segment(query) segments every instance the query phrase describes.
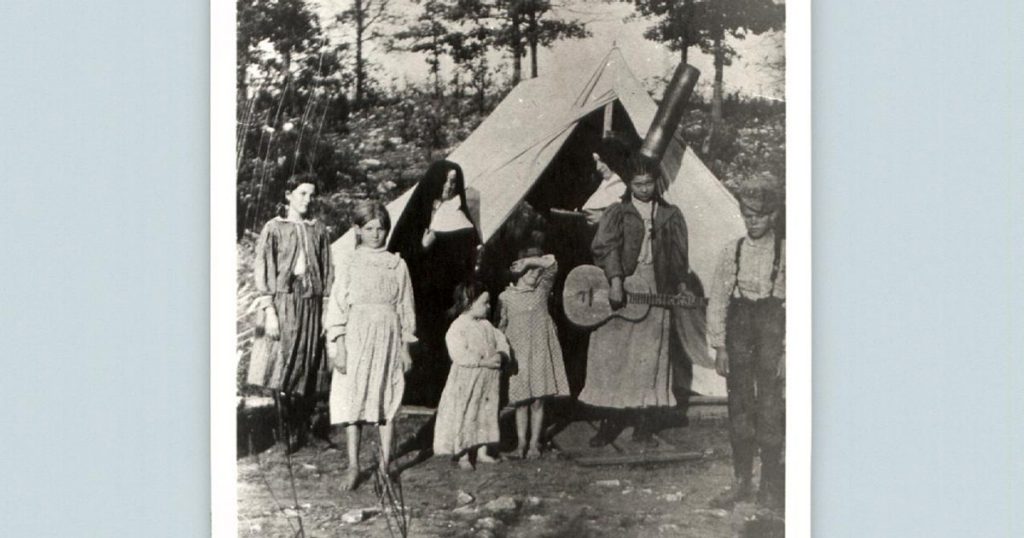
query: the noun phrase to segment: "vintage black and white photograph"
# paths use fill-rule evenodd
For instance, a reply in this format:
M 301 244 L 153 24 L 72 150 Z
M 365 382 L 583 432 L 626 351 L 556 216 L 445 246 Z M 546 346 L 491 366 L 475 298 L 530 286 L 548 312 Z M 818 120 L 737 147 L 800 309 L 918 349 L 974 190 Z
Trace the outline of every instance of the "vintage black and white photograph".
M 235 0 L 233 20 L 212 29 L 234 40 L 233 156 L 234 177 L 222 179 L 228 196 L 214 199 L 214 225 L 233 227 L 235 246 L 212 245 L 233 269 L 234 282 L 213 281 L 213 302 L 223 302 L 235 334 L 214 330 L 213 340 L 231 339 L 232 353 L 213 355 L 212 414 L 233 413 L 235 428 L 214 421 L 214 434 L 232 437 L 214 453 L 213 475 L 227 482 L 233 513 L 214 511 L 242 536 L 540 537 L 585 536 L 780 537 L 793 530 L 786 518 L 808 518 L 809 498 L 787 493 L 787 469 L 809 476 L 809 412 L 787 425 L 787 368 L 809 394 L 809 351 L 809 322 L 787 323 L 787 265 L 809 259 L 809 206 L 792 189 L 809 192 L 809 138 L 787 128 L 787 109 L 804 114 L 810 104 L 788 102 L 787 40 L 798 34 L 809 47 L 809 18 L 796 29 L 783 0 Z M 789 280 L 795 301 L 809 309 L 809 282 Z M 787 223 L 804 223 L 787 250 Z M 795 157 L 808 160 L 798 174 L 789 166 Z

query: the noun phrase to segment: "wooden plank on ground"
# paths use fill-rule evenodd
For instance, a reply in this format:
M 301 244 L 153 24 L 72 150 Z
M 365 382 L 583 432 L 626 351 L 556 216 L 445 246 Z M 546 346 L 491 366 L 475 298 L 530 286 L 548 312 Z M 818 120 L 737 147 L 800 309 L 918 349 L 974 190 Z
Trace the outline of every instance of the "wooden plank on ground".
M 684 462 L 689 461 L 695 461 L 703 459 L 703 454 L 699 452 L 643 452 L 639 453 L 589 456 L 576 457 L 572 460 L 578 465 L 586 467 L 612 465 L 651 464 Z

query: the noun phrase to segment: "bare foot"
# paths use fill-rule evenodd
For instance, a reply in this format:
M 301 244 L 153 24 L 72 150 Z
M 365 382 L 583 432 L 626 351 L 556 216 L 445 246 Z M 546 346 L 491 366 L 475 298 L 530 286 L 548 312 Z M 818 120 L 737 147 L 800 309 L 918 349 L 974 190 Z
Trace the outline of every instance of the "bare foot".
M 501 460 L 493 457 L 485 453 L 483 454 L 478 454 L 477 460 L 478 462 L 491 464 L 500 462 Z
M 349 491 L 353 491 L 358 488 L 359 471 L 357 467 L 351 466 L 347 470 L 344 478 L 343 485 L 344 489 Z
M 458 460 L 458 465 L 461 469 L 470 471 L 475 470 L 475 468 L 469 459 L 468 455 L 465 455 Z
M 526 453 L 525 457 L 529 460 L 533 460 L 541 458 L 541 454 L 540 450 L 538 446 L 531 446 Z
M 399 473 L 398 469 L 395 468 L 394 461 L 386 464 L 384 463 L 379 464 L 378 468 L 381 473 L 391 478 L 395 478 Z

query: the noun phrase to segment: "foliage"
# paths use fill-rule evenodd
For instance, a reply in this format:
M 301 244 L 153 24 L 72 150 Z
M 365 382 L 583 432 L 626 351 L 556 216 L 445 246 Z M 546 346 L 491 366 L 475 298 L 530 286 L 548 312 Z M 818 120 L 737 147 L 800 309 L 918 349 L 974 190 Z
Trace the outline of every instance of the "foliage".
M 365 50 L 369 43 L 384 38 L 381 29 L 382 25 L 392 25 L 401 23 L 403 19 L 391 11 L 391 0 L 351 0 L 351 4 L 334 17 L 338 26 L 351 29 L 351 41 L 354 54 L 352 68 L 354 91 L 354 101 L 357 107 L 364 104 L 371 82 L 369 78 L 372 67 L 366 57 Z
M 532 76 L 538 76 L 536 52 L 539 47 L 549 47 L 558 40 L 583 38 L 590 35 L 582 22 L 556 18 L 552 11 L 552 3 L 547 0 L 414 0 L 422 5 L 422 11 L 415 23 L 394 36 L 400 49 L 425 53 L 434 82 L 436 96 L 442 95 L 441 76 L 441 57 L 450 56 L 456 70 L 467 71 L 481 101 L 490 84 L 487 75 L 488 66 L 485 54 L 490 49 L 506 50 L 513 60 L 513 84 L 521 80 L 521 60 L 530 50 L 532 62 Z
M 722 105 L 726 112 L 723 123 L 716 129 L 711 129 L 709 105 L 702 105 L 690 111 L 684 121 L 684 137 L 717 177 L 730 189 L 734 191 L 753 178 L 770 177 L 773 181 L 784 182 L 786 169 L 785 102 L 762 99 L 741 99 L 736 93 L 726 97 Z M 701 141 L 713 136 L 713 142 L 708 145 L 709 151 L 703 151 Z
M 772 0 L 629 0 L 635 7 L 639 15 L 652 19 L 652 25 L 643 33 L 647 39 L 663 43 L 672 50 L 682 51 L 697 45 L 706 53 L 713 53 L 715 36 L 728 34 L 740 40 L 750 34 L 756 35 L 782 28 L 784 24 L 785 6 Z M 726 48 L 727 59 L 736 54 L 732 48 Z
M 528 51 L 532 40 L 539 46 L 548 46 L 556 40 L 586 36 L 583 24 L 560 20 L 547 0 L 418 0 L 422 13 L 396 36 L 393 45 L 424 53 L 437 75 L 427 84 L 381 84 L 368 61 L 365 65 L 362 106 L 354 106 L 348 96 L 358 92 L 353 42 L 333 44 L 307 0 L 238 0 L 239 89 L 237 174 L 238 236 L 256 232 L 283 209 L 283 187 L 292 174 L 311 173 L 318 179 L 318 201 L 312 213 L 330 226 L 333 237 L 347 230 L 351 203 L 361 198 L 391 199 L 416 181 L 429 161 L 444 156 L 479 124 L 510 89 L 509 63 L 488 61 L 487 51 L 501 46 L 510 53 Z M 725 121 L 719 133 L 709 127 L 708 105 L 700 103 L 686 123 L 688 140 L 712 139 L 709 147 L 693 144 L 726 184 L 741 182 L 756 171 L 784 177 L 784 122 L 764 118 L 784 118 L 784 104 L 741 100 L 736 95 L 722 98 Z M 363 16 L 367 39 L 381 39 L 380 29 L 372 27 L 390 17 L 387 0 L 351 0 L 346 9 L 331 22 L 352 32 L 354 21 Z M 732 8 L 737 21 L 731 23 L 736 33 L 763 31 L 768 26 L 767 17 L 749 7 L 764 6 L 763 0 L 721 0 Z M 638 10 L 651 16 L 682 2 L 637 1 Z M 694 13 L 706 14 L 706 0 L 693 0 Z M 441 78 L 442 56 L 451 61 L 452 70 Z M 515 24 L 519 24 L 519 45 L 510 41 Z M 537 33 L 530 34 L 530 16 L 537 20 Z M 742 23 L 744 17 L 759 21 Z
M 728 141 L 729 134 L 716 132 L 716 128 L 722 127 L 724 86 L 724 70 L 731 62 L 736 53 L 726 40 L 727 36 L 737 39 L 742 39 L 751 34 L 755 35 L 782 29 L 785 21 L 785 6 L 772 0 L 648 0 L 632 0 L 641 15 L 655 17 L 654 25 L 645 32 L 646 38 L 666 43 L 670 48 L 681 51 L 685 60 L 687 48 L 696 44 L 703 52 L 714 55 L 714 72 L 710 130 L 702 145 L 704 152 L 725 151 L 711 146 Z
M 441 77 L 441 57 L 448 53 L 447 41 L 448 29 L 445 24 L 449 6 L 439 0 L 426 0 L 422 5 L 422 11 L 415 21 L 404 30 L 397 32 L 394 36 L 395 41 L 405 45 L 396 45 L 399 49 L 411 52 L 426 53 L 426 61 L 429 66 L 434 85 L 434 92 L 439 98 L 442 94 Z

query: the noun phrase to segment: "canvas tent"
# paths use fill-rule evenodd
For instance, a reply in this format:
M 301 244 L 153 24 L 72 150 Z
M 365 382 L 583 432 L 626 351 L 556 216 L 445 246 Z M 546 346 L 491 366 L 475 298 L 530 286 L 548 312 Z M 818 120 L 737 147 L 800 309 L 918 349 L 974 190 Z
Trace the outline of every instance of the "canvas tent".
M 565 177 L 554 172 L 559 159 L 596 128 L 598 138 L 607 104 L 615 109 L 614 121 L 630 129 L 642 139 L 657 110 L 657 105 L 628 67 L 620 51 L 614 47 L 590 72 L 582 75 L 570 65 L 566 69 L 552 68 L 552 74 L 520 82 L 466 140 L 446 158 L 460 164 L 464 172 L 468 190 L 479 196 L 479 227 L 485 243 L 494 237 L 519 203 L 540 187 L 546 187 L 549 192 L 572 190 L 573 184 L 559 184 Z M 682 209 L 689 231 L 689 259 L 692 269 L 705 288 L 709 286 L 718 254 L 727 243 L 743 235 L 744 227 L 736 201 L 676 133 L 661 164 L 667 183 L 663 191 L 665 198 Z M 690 390 L 702 395 L 722 396 L 726 395 L 724 380 L 711 369 L 694 365 Z M 332 251 L 335 260 L 341 260 L 353 246 L 351 230 L 335 242 Z M 401 214 L 411 194 L 412 188 L 387 206 L 394 222 Z

